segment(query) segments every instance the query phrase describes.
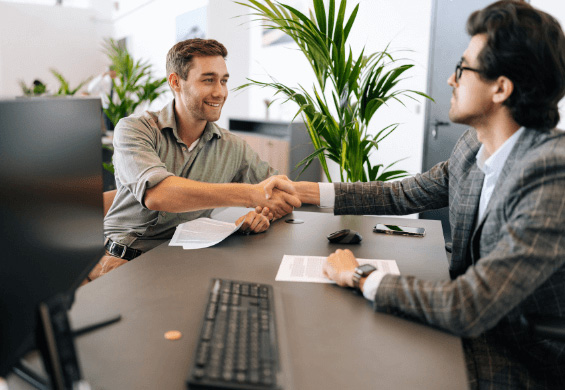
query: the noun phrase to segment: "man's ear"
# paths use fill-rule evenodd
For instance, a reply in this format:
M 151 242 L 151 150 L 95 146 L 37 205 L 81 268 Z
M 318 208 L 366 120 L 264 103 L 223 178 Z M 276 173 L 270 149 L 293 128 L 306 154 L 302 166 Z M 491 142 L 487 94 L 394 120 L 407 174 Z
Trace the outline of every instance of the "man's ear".
M 179 92 L 180 90 L 180 77 L 175 73 L 171 73 L 168 77 L 168 82 L 171 89 L 175 92 Z
M 514 86 L 512 81 L 505 76 L 500 76 L 494 81 L 493 85 L 494 93 L 493 98 L 493 102 L 496 103 L 501 104 L 509 98 L 514 90 Z

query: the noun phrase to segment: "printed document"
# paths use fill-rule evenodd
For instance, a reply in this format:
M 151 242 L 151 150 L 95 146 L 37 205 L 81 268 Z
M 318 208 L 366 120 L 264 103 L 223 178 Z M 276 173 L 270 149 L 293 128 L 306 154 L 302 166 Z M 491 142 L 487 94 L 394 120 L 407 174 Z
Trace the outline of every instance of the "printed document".
M 321 256 L 300 256 L 284 255 L 275 280 L 278 281 L 308 282 L 319 283 L 335 283 L 323 275 L 322 267 L 324 262 L 327 257 Z M 400 274 L 397 264 L 395 260 L 367 259 L 356 259 L 361 264 L 370 264 L 382 271 L 393 274 Z
M 174 234 L 169 244 L 171 246 L 181 246 L 185 249 L 199 249 L 209 247 L 219 243 L 239 229 L 243 222 L 238 225 L 232 223 L 215 220 L 208 218 L 200 218 L 178 225 Z

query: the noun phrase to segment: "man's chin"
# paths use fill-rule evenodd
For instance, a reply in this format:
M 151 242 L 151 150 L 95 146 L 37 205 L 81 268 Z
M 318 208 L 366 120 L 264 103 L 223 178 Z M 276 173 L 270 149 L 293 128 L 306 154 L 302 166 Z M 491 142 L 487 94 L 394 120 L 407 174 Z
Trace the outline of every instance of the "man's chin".
M 450 110 L 448 115 L 449 119 L 452 123 L 465 124 L 463 119 L 451 110 Z
M 219 120 L 220 119 L 220 115 L 208 115 L 206 118 L 207 122 L 215 122 Z

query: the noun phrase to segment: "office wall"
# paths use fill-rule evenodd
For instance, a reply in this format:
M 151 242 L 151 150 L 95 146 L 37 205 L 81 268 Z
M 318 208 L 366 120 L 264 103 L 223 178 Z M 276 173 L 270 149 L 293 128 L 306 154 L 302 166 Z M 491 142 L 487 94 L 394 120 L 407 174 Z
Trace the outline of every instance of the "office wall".
M 353 52 L 359 54 L 365 45 L 366 53 L 384 50 L 390 42 L 389 51 L 396 52 L 395 58 L 407 58 L 416 65 L 408 74 L 409 78 L 399 85 L 403 88 L 425 91 L 427 87 L 427 70 L 430 30 L 431 0 L 362 0 L 349 2 L 347 16 L 358 2 L 360 8 L 349 39 Z M 390 123 L 401 123 L 397 131 L 384 141 L 381 148 L 371 156 L 372 163 L 389 163 L 404 158 L 397 166 L 412 173 L 420 172 L 421 168 L 425 110 L 422 98 L 419 103 L 408 99 L 405 107 L 397 103 L 384 107 L 375 115 L 368 131 L 373 134 Z M 264 47 L 261 43 L 261 30 L 255 23 L 251 39 L 251 77 L 267 82 L 272 77 L 279 81 L 292 86 L 302 85 L 307 88 L 315 82 L 313 71 L 295 44 L 283 44 L 272 47 Z M 270 90 L 254 88 L 251 94 L 251 115 L 255 117 L 264 117 L 266 112 L 264 100 L 272 100 L 272 94 Z M 291 119 L 297 110 L 291 102 L 283 105 L 274 104 L 269 111 L 270 119 Z M 339 171 L 336 164 L 331 164 L 330 174 L 334 180 L 339 179 Z
M 249 73 L 249 27 L 241 24 L 250 18 L 233 19 L 235 15 L 243 14 L 242 7 L 229 0 L 193 0 L 189 1 L 167 0 L 160 0 L 134 4 L 130 1 L 115 14 L 114 29 L 114 38 L 121 38 L 126 37 L 128 46 L 134 57 L 147 59 L 154 65 L 155 73 L 165 76 L 165 58 L 168 51 L 176 42 L 176 18 L 180 15 L 205 7 L 207 11 L 207 37 L 216 39 L 224 44 L 229 51 L 227 62 L 230 78 L 229 84 L 230 88 L 243 84 Z M 227 127 L 229 117 L 248 117 L 250 109 L 249 98 L 249 92 L 242 93 L 232 93 L 223 109 L 222 117 L 218 123 L 220 126 Z M 164 98 L 153 104 L 153 108 L 157 108 L 173 97 L 169 92 Z
M 531 0 L 531 4 L 536 7 L 550 14 L 556 18 L 564 29 L 565 27 L 565 2 L 561 0 Z M 559 103 L 559 108 L 561 120 L 559 124 L 558 123 L 558 128 L 565 130 L 565 98 Z
M 22 79 L 29 86 L 35 78 L 42 80 L 50 90 L 56 90 L 59 85 L 54 76 L 49 72 L 49 68 L 54 68 L 62 74 L 73 87 L 86 78 L 104 69 L 105 64 L 104 59 L 99 53 L 101 37 L 111 35 L 111 24 L 102 22 L 94 10 L 65 7 L 46 6 L 31 4 L 0 3 L 0 96 L 14 96 L 22 94 L 17 80 Z
M 135 56 L 148 59 L 155 65 L 155 69 L 164 73 L 164 59 L 167 51 L 175 42 L 175 20 L 177 16 L 200 7 L 207 7 L 207 37 L 217 39 L 228 47 L 228 68 L 230 72 L 230 88 L 243 84 L 248 77 L 266 81 L 272 77 L 286 84 L 310 86 L 314 81 L 314 76 L 303 56 L 292 43 L 273 46 L 262 46 L 262 30 L 258 22 L 253 22 L 249 16 L 240 17 L 248 13 L 247 9 L 228 0 L 198 0 L 187 2 L 168 0 L 143 2 L 136 7 L 130 2 L 117 14 L 114 23 L 114 38 L 127 37 L 129 48 Z M 431 0 L 361 0 L 359 14 L 350 38 L 354 52 L 359 53 L 364 45 L 368 51 L 383 50 L 389 42 L 393 51 L 404 49 L 410 50 L 398 53 L 397 57 L 409 58 L 416 66 L 401 87 L 426 91 L 431 5 Z M 407 158 L 397 166 L 410 172 L 419 172 L 421 168 L 425 104 L 407 100 L 406 107 L 393 103 L 375 116 L 369 131 L 374 133 L 390 123 L 401 123 L 399 129 L 384 142 L 381 149 L 371 157 L 373 162 L 388 164 L 398 159 Z M 229 117 L 265 119 L 267 115 L 265 100 L 272 100 L 272 91 L 258 88 L 251 88 L 242 92 L 232 92 L 224 108 L 219 124 L 226 127 Z M 291 120 L 297 109 L 290 103 L 282 105 L 275 103 L 269 110 L 269 120 Z M 338 177 L 337 168 L 333 167 L 331 176 Z

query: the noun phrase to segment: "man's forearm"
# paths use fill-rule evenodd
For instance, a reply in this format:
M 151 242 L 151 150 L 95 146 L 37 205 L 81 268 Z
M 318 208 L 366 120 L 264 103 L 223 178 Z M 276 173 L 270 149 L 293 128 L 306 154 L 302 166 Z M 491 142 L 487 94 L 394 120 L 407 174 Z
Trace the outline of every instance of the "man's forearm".
M 179 213 L 219 207 L 232 207 L 236 206 L 268 208 L 277 219 L 291 212 L 294 207 L 300 207 L 301 203 L 298 197 L 276 189 L 270 189 L 267 196 L 266 184 L 270 179 L 257 184 L 229 183 L 210 183 L 200 182 L 178 177 L 172 176 L 165 179 L 154 187 L 146 190 L 144 200 L 145 206 L 152 210 Z M 287 186 L 290 192 L 295 192 L 292 188 Z
M 220 207 L 240 206 L 247 207 L 256 207 L 261 196 L 260 191 L 249 184 L 237 183 L 211 183 L 199 182 L 188 179 L 173 176 L 165 179 L 156 186 L 146 190 L 144 201 L 146 207 L 153 210 L 177 213 Z

